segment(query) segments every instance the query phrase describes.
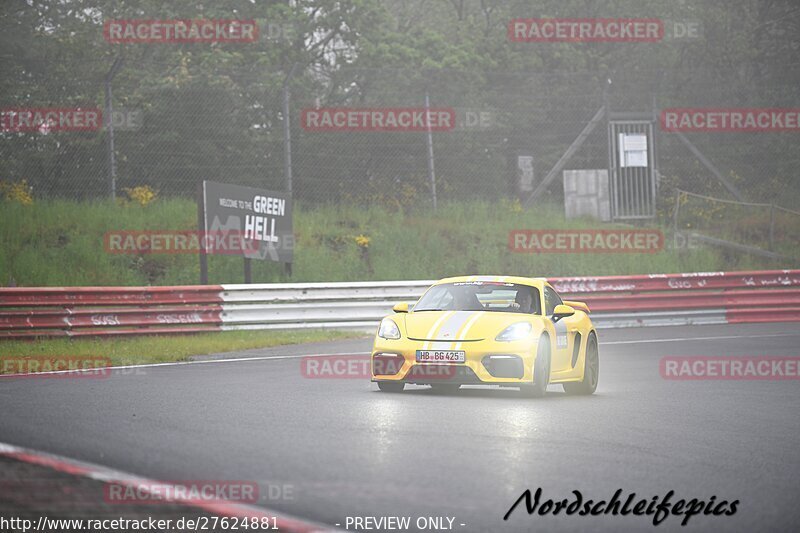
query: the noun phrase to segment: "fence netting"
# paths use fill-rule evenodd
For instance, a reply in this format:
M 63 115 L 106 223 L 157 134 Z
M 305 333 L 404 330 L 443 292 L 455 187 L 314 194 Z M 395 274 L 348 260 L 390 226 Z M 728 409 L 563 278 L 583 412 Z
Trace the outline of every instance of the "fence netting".
M 800 257 L 800 211 L 787 209 L 774 204 L 754 203 L 746 203 L 694 194 L 685 191 L 677 190 L 675 194 L 673 217 L 674 230 L 683 247 L 689 247 L 693 244 L 702 244 L 703 237 L 709 237 L 718 241 L 717 245 L 734 249 L 739 245 L 749 246 L 756 253 L 769 252 L 794 259 Z
M 674 188 L 725 198 L 731 197 L 724 184 L 674 135 L 658 125 L 659 110 L 670 107 L 771 108 L 792 107 L 796 87 L 762 89 L 710 83 L 690 72 L 502 72 L 341 67 L 326 72 L 300 68 L 291 73 L 263 71 L 258 65 L 196 64 L 189 53 L 173 57 L 126 59 L 110 83 L 117 191 L 146 184 L 164 196 L 193 196 L 202 179 L 281 190 L 286 187 L 286 137 L 284 99 L 288 99 L 293 195 L 299 201 L 428 205 L 432 200 L 432 173 L 439 201 L 524 199 L 528 193 L 519 183 L 518 156 L 531 156 L 535 182 L 546 175 L 602 106 L 615 113 L 649 114 L 655 122 L 660 213 L 670 214 Z M 0 180 L 27 180 L 36 197 L 103 198 L 111 195 L 110 133 L 106 125 L 90 131 L 3 131 L 0 135 Z M 798 190 L 797 132 L 686 132 L 686 137 L 749 200 L 791 206 L 786 192 Z M 43 64 L 21 66 L 14 57 L 2 56 L 0 68 L 11 75 L 0 108 L 104 108 L 108 60 L 85 66 L 85 73 L 47 68 L 47 76 L 23 74 Z M 425 110 L 427 96 L 430 110 L 449 110 L 454 123 L 431 132 L 412 127 L 378 131 L 351 126 L 315 130 L 304 118 L 309 110 Z M 606 169 L 609 164 L 608 126 L 604 119 L 566 164 L 565 169 Z M 544 200 L 560 201 L 563 194 L 559 175 L 544 195 Z

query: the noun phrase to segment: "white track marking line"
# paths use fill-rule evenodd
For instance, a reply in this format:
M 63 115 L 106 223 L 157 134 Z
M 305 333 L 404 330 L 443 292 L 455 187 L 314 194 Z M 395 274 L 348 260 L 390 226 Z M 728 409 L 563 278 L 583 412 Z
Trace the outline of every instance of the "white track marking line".
M 214 364 L 240 362 L 297 359 L 307 357 L 327 357 L 357 355 L 370 355 L 372 352 L 347 352 L 345 353 L 282 355 L 250 357 L 173 362 L 105 367 L 21 374 L 0 374 L 0 378 L 24 377 L 31 378 L 41 375 L 74 373 L 91 372 L 104 372 L 113 373 L 114 371 L 147 368 L 169 367 L 202 364 Z M 656 339 L 649 339 L 622 341 L 601 341 L 599 346 L 612 345 L 640 344 L 674 342 L 691 341 L 723 340 L 747 338 L 795 337 L 800 336 L 800 332 L 796 333 L 751 335 L 742 335 Z
M 640 340 L 618 341 L 601 341 L 599 345 L 641 344 L 670 342 L 693 341 L 720 340 L 746 338 L 759 338 L 800 336 L 800 332 L 796 333 L 780 334 L 745 335 L 718 336 L 710 337 L 698 337 L 676 338 Z
M 84 369 L 80 369 L 20 374 L 0 374 L 0 378 L 19 377 L 35 377 L 41 375 L 58 374 L 77 373 L 88 372 L 92 373 L 105 372 L 112 373 L 118 370 L 180 366 L 188 365 L 254 361 L 295 359 L 307 357 L 327 357 L 357 355 L 370 355 L 372 352 L 348 352 L 346 353 L 317 354 L 282 355 L 220 359 L 159 363 L 136 365 L 115 366 Z

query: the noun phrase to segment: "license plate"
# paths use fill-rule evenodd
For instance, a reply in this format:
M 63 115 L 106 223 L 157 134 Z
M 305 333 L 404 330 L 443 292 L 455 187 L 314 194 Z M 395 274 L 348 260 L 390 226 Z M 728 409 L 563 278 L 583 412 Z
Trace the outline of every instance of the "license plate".
M 416 362 L 444 362 L 461 363 L 465 362 L 465 351 L 443 350 L 416 350 Z

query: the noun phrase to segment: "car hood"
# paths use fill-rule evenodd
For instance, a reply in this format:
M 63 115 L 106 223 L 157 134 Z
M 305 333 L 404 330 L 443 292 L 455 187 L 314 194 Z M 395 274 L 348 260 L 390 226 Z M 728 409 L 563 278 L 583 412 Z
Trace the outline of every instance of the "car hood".
M 509 313 L 481 311 L 423 311 L 419 312 L 412 312 L 404 315 L 406 334 L 411 340 L 431 340 L 444 342 L 457 340 L 464 341 L 476 341 L 494 337 L 507 326 L 514 322 L 525 321 L 524 317 L 517 314 Z

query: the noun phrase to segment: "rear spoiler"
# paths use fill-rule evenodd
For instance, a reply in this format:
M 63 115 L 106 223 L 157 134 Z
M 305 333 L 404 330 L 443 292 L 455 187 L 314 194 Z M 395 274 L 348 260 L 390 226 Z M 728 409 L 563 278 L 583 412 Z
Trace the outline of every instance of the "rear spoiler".
M 587 314 L 591 312 L 587 304 L 582 302 L 574 301 L 566 301 L 566 300 L 562 302 L 564 304 L 579 310 L 581 310 L 587 313 Z

